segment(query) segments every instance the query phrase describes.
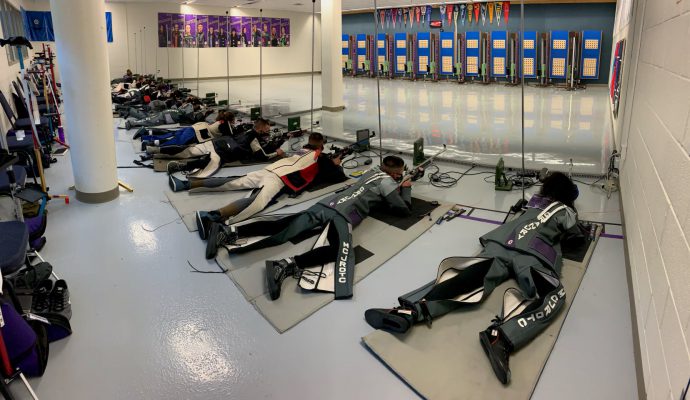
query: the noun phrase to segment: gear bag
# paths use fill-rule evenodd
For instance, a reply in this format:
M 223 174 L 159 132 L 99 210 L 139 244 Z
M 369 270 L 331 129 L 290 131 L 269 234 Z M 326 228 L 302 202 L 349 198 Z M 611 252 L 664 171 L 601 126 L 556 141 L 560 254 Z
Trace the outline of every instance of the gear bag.
M 19 368 L 25 375 L 34 377 L 42 376 L 47 365 L 49 351 L 48 338 L 44 324 L 38 321 L 24 319 L 21 314 L 21 308 L 11 285 L 3 279 L 3 294 L 0 298 L 0 308 L 2 313 L 1 330 L 12 368 Z

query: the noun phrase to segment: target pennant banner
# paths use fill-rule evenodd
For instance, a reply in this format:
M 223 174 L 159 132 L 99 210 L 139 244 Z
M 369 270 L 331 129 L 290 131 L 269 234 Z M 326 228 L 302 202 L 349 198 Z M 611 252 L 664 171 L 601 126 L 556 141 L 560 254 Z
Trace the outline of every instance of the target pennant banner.
M 502 3 L 500 2 L 496 2 L 495 5 L 495 12 L 497 21 L 497 25 L 501 26 L 500 25 L 500 23 L 502 11 Z

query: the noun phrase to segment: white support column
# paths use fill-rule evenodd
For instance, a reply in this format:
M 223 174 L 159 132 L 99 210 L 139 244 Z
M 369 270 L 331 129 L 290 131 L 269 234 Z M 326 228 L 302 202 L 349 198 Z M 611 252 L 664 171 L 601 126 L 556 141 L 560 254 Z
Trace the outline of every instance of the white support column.
M 118 197 L 119 193 L 115 154 L 115 144 L 113 134 L 113 122 L 111 100 L 109 89 L 110 76 L 105 23 L 105 0 L 50 0 L 51 9 L 57 49 L 57 62 L 61 72 L 66 128 L 70 146 L 70 153 L 73 170 L 77 200 L 89 203 L 98 203 L 110 201 Z M 125 37 L 115 40 L 127 40 Z
M 342 32 L 342 0 L 321 0 L 321 13 L 322 69 L 322 101 L 323 109 L 329 111 L 339 111 L 344 109 L 343 92 L 343 83 L 341 54 Z

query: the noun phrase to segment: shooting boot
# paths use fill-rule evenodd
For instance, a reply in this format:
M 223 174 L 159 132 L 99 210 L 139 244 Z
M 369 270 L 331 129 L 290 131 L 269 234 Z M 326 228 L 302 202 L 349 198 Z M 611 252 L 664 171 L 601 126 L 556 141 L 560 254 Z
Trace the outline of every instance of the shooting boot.
M 148 131 L 146 127 L 141 127 L 141 128 L 137 130 L 137 132 L 133 135 L 133 139 L 135 140 L 145 135 L 148 135 Z
M 271 300 L 277 300 L 280 296 L 282 283 L 288 276 L 295 276 L 298 269 L 293 259 L 285 259 L 281 260 L 273 261 L 270 260 L 266 261 L 266 276 L 269 293 Z
M 496 376 L 502 384 L 509 384 L 511 374 L 509 364 L 510 345 L 503 337 L 501 332 L 493 325 L 486 330 L 479 333 L 479 336 L 482 347 L 490 362 Z
M 189 181 L 180 179 L 175 177 L 174 175 L 169 175 L 169 186 L 172 191 L 175 192 L 185 191 L 190 189 L 190 185 Z
M 52 290 L 50 294 L 50 310 L 51 312 L 60 314 L 67 318 L 68 320 L 71 319 L 72 314 L 70 298 L 68 287 L 66 281 L 62 279 L 56 281 Z
M 417 311 L 410 309 L 401 307 L 399 308 L 389 309 L 373 308 L 365 311 L 365 319 L 369 325 L 376 329 L 380 329 L 398 333 L 406 333 L 417 321 Z
M 211 226 L 214 223 L 222 223 L 222 217 L 218 211 L 211 211 L 207 212 L 203 211 L 196 211 L 196 222 L 198 230 L 199 235 L 202 240 L 206 240 L 208 238 Z
M 50 311 L 50 295 L 52 291 L 53 285 L 52 281 L 49 279 L 45 279 L 38 284 L 33 293 L 31 308 L 31 312 L 36 313 L 46 312 Z
M 212 223 L 211 226 L 207 242 L 206 253 L 206 259 L 211 259 L 216 257 L 218 249 L 221 246 L 232 244 L 238 239 L 238 235 L 234 227 L 227 227 L 219 223 Z

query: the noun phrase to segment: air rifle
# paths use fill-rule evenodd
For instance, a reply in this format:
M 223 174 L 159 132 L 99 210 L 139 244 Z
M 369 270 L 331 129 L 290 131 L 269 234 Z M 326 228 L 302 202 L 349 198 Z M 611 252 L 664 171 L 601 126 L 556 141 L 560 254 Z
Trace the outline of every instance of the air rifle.
M 439 156 L 447 150 L 445 143 L 442 149 L 432 156 L 428 158 L 421 163 L 416 166 L 405 174 L 401 180 L 399 186 L 403 184 L 406 180 L 416 180 L 422 177 L 424 173 L 424 168 L 432 163 Z
M 331 159 L 338 158 L 342 159 L 356 152 L 356 149 L 361 145 L 368 141 L 372 138 L 377 134 L 373 131 L 370 136 L 361 140 L 344 147 L 338 147 L 333 145 L 332 144 L 330 148 L 333 152 L 330 157 Z

